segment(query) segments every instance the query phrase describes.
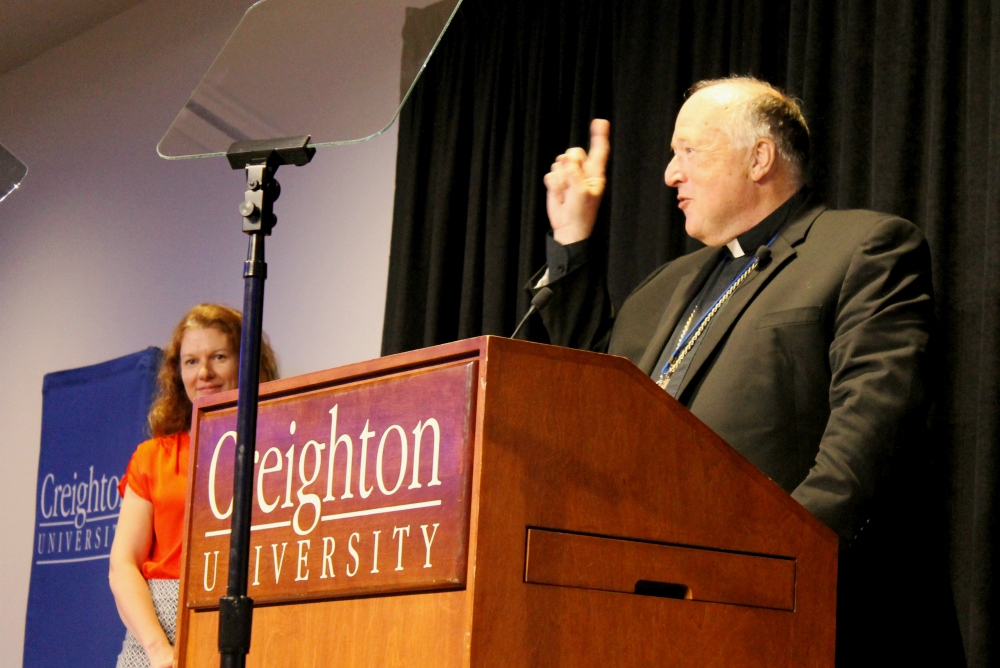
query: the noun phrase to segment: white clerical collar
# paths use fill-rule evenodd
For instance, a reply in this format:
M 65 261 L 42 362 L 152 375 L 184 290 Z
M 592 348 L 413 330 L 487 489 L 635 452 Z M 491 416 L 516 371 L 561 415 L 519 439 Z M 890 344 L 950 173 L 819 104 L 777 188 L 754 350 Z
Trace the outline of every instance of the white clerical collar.
M 734 258 L 738 258 L 743 257 L 745 253 L 740 244 L 738 239 L 734 239 L 727 243 L 726 245 L 729 250 Z

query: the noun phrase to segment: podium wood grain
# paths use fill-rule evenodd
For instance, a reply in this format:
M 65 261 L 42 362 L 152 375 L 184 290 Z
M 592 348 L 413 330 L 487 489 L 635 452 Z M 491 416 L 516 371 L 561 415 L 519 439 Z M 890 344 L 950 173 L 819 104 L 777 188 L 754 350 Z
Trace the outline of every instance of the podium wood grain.
M 354 591 L 343 597 L 256 606 L 249 666 L 415 666 L 419 667 L 552 666 L 833 666 L 837 537 L 624 359 L 496 338 L 484 337 L 265 384 L 261 402 L 353 384 L 388 382 L 421 371 L 474 359 L 477 363 L 464 585 L 451 591 L 416 591 L 398 580 L 391 591 Z M 184 547 L 178 652 L 181 666 L 217 666 L 217 612 L 190 606 L 184 596 L 198 556 Z M 685 587 L 689 598 L 667 598 L 630 593 L 639 580 Z M 195 411 L 210 412 L 234 403 L 235 392 L 198 403 Z

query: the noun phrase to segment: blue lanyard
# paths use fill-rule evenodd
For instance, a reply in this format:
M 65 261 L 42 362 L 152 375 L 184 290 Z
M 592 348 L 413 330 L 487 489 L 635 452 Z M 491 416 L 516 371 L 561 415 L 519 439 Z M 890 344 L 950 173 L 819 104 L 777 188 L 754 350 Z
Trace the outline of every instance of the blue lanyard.
M 699 320 L 690 327 L 688 331 L 680 340 L 661 370 L 661 375 L 666 374 L 669 368 L 671 363 L 683 349 L 708 316 L 723 299 L 732 286 L 736 284 L 746 269 L 746 267 L 737 274 L 737 275 L 715 301 L 703 314 Z M 769 242 L 765 245 L 769 248 L 781 233 L 774 235 Z M 753 260 L 756 256 L 752 256 L 751 264 Z

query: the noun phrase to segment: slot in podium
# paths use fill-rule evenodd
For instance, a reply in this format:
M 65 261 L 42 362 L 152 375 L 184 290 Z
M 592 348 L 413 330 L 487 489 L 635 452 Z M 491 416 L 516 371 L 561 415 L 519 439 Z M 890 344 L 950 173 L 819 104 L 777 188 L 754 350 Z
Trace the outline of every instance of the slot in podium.
M 255 463 L 248 595 L 255 599 L 249 666 L 456 666 L 834 666 L 837 537 L 624 358 L 491 337 L 482 337 L 261 385 Z M 200 400 L 195 405 L 177 639 L 180 666 L 218 666 L 218 601 L 227 581 L 236 391 Z

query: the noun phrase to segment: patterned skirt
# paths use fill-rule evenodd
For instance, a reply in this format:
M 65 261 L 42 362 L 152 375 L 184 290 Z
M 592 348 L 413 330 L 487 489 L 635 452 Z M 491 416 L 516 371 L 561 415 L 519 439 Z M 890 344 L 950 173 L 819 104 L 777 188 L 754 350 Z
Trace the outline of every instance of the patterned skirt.
M 171 644 L 175 643 L 176 622 L 179 588 L 179 580 L 157 579 L 147 580 L 159 622 Z M 150 664 L 145 651 L 133 635 L 127 631 L 122 648 L 117 660 L 117 668 L 149 668 Z

